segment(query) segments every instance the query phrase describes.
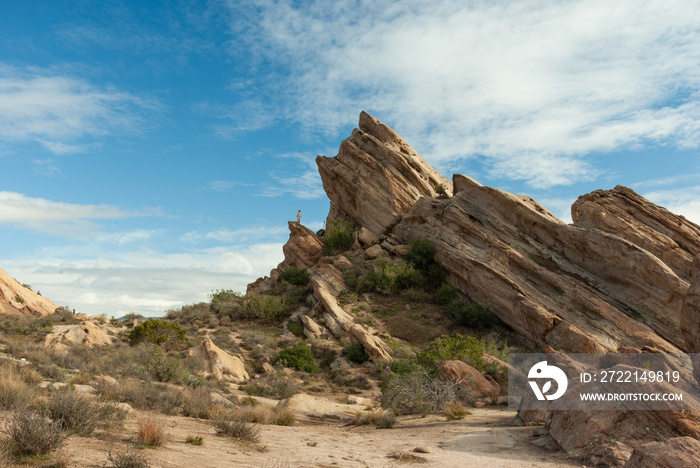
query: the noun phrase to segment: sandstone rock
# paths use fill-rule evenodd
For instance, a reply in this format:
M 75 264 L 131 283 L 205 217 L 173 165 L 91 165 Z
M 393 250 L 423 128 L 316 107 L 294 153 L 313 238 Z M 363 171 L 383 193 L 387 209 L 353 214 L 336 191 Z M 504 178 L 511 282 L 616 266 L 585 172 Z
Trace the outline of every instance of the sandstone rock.
M 320 326 L 311 318 L 303 314 L 300 314 L 299 318 L 304 328 L 304 334 L 306 338 L 311 339 L 316 339 L 324 337 L 324 332 Z
M 314 266 L 323 253 L 323 244 L 320 238 L 312 231 L 299 223 L 289 221 L 290 236 L 283 248 L 286 264 L 300 268 L 308 268 Z
M 377 243 L 378 241 L 377 237 L 370 231 L 366 227 L 361 227 L 358 232 L 358 240 L 364 248 L 368 248 Z
M 359 405 L 367 407 L 371 407 L 372 405 L 372 400 L 367 398 L 360 397 L 356 395 L 348 395 L 346 398 L 347 403 L 350 404 Z
M 423 158 L 391 129 L 367 113 L 361 112 L 358 129 L 354 130 L 351 136 L 341 143 L 338 155 L 332 158 L 319 156 L 316 160 L 326 193 L 332 202 L 327 222 L 346 219 L 359 226 L 363 226 L 378 237 L 400 220 L 402 215 L 420 198 L 435 196 L 434 187 L 442 183 L 451 194 L 452 184 L 425 162 Z
M 616 467 L 623 467 L 632 454 L 634 449 L 628 445 L 618 441 L 607 444 L 597 445 L 593 448 L 591 453 L 587 456 L 587 460 L 591 462 L 595 466 Z
M 330 257 L 323 257 L 319 262 L 317 270 L 310 280 L 314 293 L 324 311 L 323 317 L 326 327 L 337 337 L 348 336 L 361 343 L 370 357 L 391 360 L 389 347 L 379 337 L 371 335 L 363 326 L 355 323 L 352 316 L 343 310 L 337 301 L 337 294 L 347 289 L 342 278 L 342 274 L 333 266 L 332 261 L 325 260 Z
M 482 374 L 482 373 L 462 361 L 454 360 L 440 362 L 439 368 L 440 372 L 454 382 L 458 384 L 462 398 L 466 401 L 471 403 L 484 398 L 497 397 L 500 392 L 500 386 L 491 378 Z
M 190 356 L 198 357 L 206 362 L 212 375 L 218 380 L 230 380 L 236 382 L 246 382 L 250 377 L 246 370 L 243 362 L 239 356 L 232 356 L 219 348 L 208 338 L 205 338 L 200 345 L 193 348 L 189 351 Z
M 14 315 L 23 315 L 46 316 L 51 314 L 59 307 L 46 298 L 23 286 L 15 279 L 6 273 L 4 270 L 0 269 L 0 313 L 4 313 Z
M 690 437 L 678 437 L 658 442 L 653 442 L 639 446 L 634 451 L 624 467 L 627 468 L 688 468 L 700 466 L 700 442 Z
M 102 374 L 100 374 L 94 377 L 95 383 L 99 386 L 106 386 L 104 387 L 112 386 L 120 384 L 119 383 L 116 379 L 110 376 Z
M 304 393 L 299 393 L 285 400 L 280 401 L 278 407 L 289 409 L 299 416 L 316 419 L 335 419 L 348 420 L 352 418 L 338 409 L 332 402 L 325 398 L 312 396 Z
M 263 372 L 268 373 L 273 373 L 275 372 L 274 367 L 270 364 L 266 362 L 262 364 L 262 366 Z
M 688 291 L 681 310 L 681 329 L 685 340 L 687 352 L 696 354 L 700 352 L 700 254 L 694 258 L 693 267 L 691 273 L 691 285 Z M 694 375 L 697 382 L 700 383 L 700 356 L 693 356 Z
M 57 349 L 58 344 L 72 343 L 73 344 L 82 344 L 89 347 L 111 345 L 113 341 L 111 337 L 105 333 L 101 327 L 90 321 L 88 321 L 75 325 L 55 325 L 52 333 L 45 335 L 44 344 L 45 348 Z
M 627 187 L 618 186 L 611 190 L 597 190 L 578 198 L 571 208 L 572 218 L 577 225 L 600 230 L 619 236 L 641 247 L 655 255 L 672 269 L 683 280 L 688 281 L 693 258 L 700 253 L 700 226 L 686 219 L 648 201 Z
M 351 362 L 346 358 L 341 356 L 341 357 L 336 358 L 330 365 L 331 370 L 337 371 L 338 370 L 348 370 L 352 368 L 353 366 Z
M 374 245 L 369 248 L 365 252 L 368 259 L 375 259 L 379 257 L 386 256 L 386 252 L 382 249 L 380 245 Z
M 670 352 L 678 352 L 686 346 L 680 332 L 679 311 L 688 285 L 658 258 L 631 242 L 603 232 L 567 225 L 530 198 L 483 186 L 464 176 L 454 176 L 458 192 L 449 200 L 424 198 L 416 202 L 390 234 L 394 244 L 407 244 L 418 238 L 431 239 L 436 252 L 435 259 L 448 273 L 447 280 L 471 300 L 488 307 L 505 322 L 537 348 L 549 345 L 566 352 L 614 352 L 621 346 L 642 347 L 648 345 Z

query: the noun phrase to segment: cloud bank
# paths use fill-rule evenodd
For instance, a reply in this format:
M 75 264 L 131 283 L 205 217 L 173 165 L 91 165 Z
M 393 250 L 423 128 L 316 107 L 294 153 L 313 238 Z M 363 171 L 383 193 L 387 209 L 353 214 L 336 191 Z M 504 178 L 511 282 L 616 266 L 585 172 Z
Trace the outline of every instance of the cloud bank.
M 493 175 L 525 181 L 537 189 L 594 179 L 599 173 L 583 155 L 666 145 L 684 149 L 700 146 L 700 29 L 700 4 L 669 0 L 631 1 L 580 0 L 552 2 L 539 0 L 486 2 L 454 0 L 422 1 L 335 2 L 328 0 L 302 2 L 262 0 L 247 2 L 228 1 L 233 29 L 248 38 L 247 47 L 233 46 L 233 54 L 249 53 L 260 65 L 256 72 L 271 70 L 258 86 L 277 96 L 277 113 L 332 136 L 355 124 L 359 109 L 367 110 L 395 128 L 435 165 L 483 163 Z

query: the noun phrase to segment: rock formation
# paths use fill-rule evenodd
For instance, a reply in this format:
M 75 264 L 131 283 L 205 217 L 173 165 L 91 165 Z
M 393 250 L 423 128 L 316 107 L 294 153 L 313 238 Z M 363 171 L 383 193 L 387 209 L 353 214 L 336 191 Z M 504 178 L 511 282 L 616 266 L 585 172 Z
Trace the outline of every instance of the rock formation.
M 316 160 L 325 190 L 331 201 L 330 212 L 326 221 L 348 220 L 360 227 L 364 227 L 378 237 L 398 222 L 406 211 L 421 197 L 435 197 L 435 186 L 442 185 L 448 193 L 452 193 L 452 184 L 428 164 L 419 154 L 391 129 L 367 113 L 361 112 L 358 129 L 353 130 L 352 135 L 341 143 L 338 155 L 332 158 L 319 156 Z
M 18 281 L 7 274 L 4 270 L 0 269 L 0 312 L 15 315 L 24 315 L 45 316 L 53 313 L 59 307 L 48 299 L 21 285 Z
M 200 345 L 193 348 L 189 351 L 189 355 L 200 358 L 207 366 L 211 374 L 218 380 L 228 380 L 241 383 L 247 381 L 250 377 L 246 370 L 243 362 L 241 358 L 237 356 L 232 356 L 215 345 L 209 338 L 205 338 Z
M 659 258 L 681 278 L 687 282 L 690 277 L 690 270 L 694 256 L 700 254 L 700 227 L 686 219 L 648 201 L 630 189 L 622 186 L 618 186 L 611 190 L 598 190 L 582 196 L 571 206 L 572 218 L 578 226 L 605 231 L 627 240 L 647 250 Z
M 108 334 L 110 331 L 115 334 L 118 330 L 110 326 L 103 323 L 100 316 L 96 316 L 87 318 L 87 317 L 78 324 L 58 325 L 54 325 L 51 333 L 47 334 L 44 339 L 44 346 L 55 352 L 64 352 L 67 348 L 67 344 L 80 344 L 88 347 L 112 345 L 114 339 Z
M 700 254 L 694 260 L 690 275 L 691 279 L 691 284 L 683 304 L 681 312 L 681 328 L 686 344 L 687 352 L 696 354 L 700 353 Z M 694 374 L 696 381 L 700 383 L 700 357 L 696 356 L 693 359 Z

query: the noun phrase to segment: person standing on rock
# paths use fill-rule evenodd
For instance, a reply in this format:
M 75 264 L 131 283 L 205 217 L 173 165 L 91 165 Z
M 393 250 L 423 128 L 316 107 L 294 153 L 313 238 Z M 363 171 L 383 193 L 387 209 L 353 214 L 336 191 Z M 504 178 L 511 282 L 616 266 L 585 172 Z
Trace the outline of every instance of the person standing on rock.
M 296 215 L 297 219 L 297 223 L 300 223 L 301 217 L 301 211 L 299 210 Z

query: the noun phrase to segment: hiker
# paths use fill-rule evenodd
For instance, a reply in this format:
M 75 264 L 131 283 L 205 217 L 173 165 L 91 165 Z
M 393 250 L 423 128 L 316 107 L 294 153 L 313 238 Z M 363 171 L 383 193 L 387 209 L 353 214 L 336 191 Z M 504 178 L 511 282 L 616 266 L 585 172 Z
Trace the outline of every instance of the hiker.
M 300 223 L 301 217 L 301 213 L 300 209 L 297 213 L 296 218 L 297 216 L 297 223 Z

